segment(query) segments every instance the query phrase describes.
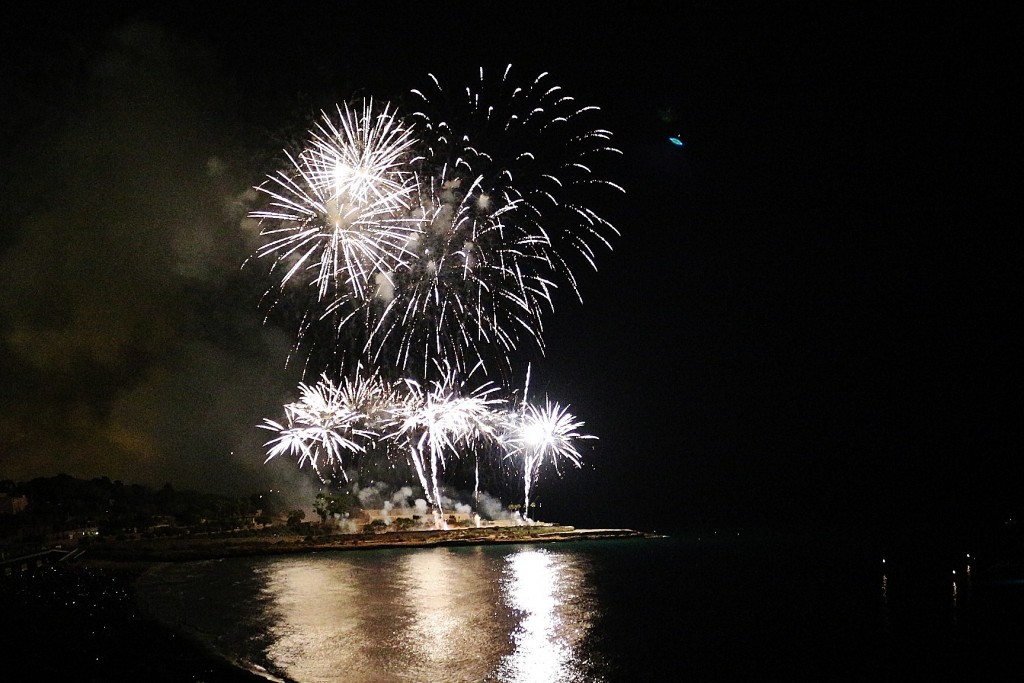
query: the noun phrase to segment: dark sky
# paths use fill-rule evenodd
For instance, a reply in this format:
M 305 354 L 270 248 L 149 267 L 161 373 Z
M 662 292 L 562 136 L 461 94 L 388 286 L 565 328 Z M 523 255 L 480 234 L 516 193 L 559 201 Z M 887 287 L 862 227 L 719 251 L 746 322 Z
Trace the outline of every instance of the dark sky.
M 308 9 L 230 3 L 205 9 L 93 10 L 79 15 L 40 13 L 3 27 L 0 98 L 0 480 L 59 474 L 242 492 L 273 483 L 303 490 L 293 462 L 263 463 L 261 421 L 294 397 L 297 370 L 285 367 L 289 333 L 263 324 L 252 279 L 239 268 L 256 243 L 243 218 L 283 131 L 294 130 L 299 114 L 355 96 L 396 97 L 434 73 L 455 81 L 510 63 L 523 75 L 549 71 L 566 90 L 601 107 L 623 157 L 612 177 L 627 190 L 598 208 L 622 233 L 579 283 L 584 302 L 561 301 L 546 322 L 547 356 L 534 361 L 534 386 L 570 407 L 598 439 L 583 469 L 544 479 L 536 492 L 553 518 L 580 525 L 652 525 L 706 519 L 793 525 L 805 520 L 882 528 L 982 522 L 1020 513 L 1021 394 L 1016 183 L 1021 147 L 1013 23 L 995 7 L 920 12 L 867 3 L 840 10 L 814 3 L 693 3 L 681 6 L 538 3 L 430 4 L 416 10 Z M 687 142 L 682 150 L 667 144 L 671 133 Z

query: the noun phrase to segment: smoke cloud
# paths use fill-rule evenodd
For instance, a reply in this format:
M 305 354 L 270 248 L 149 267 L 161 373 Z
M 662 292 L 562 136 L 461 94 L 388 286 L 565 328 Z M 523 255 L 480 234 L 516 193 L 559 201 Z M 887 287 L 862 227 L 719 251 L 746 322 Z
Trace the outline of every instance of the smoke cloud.
M 307 485 L 292 461 L 264 463 L 263 434 L 256 426 L 265 416 L 276 416 L 300 379 L 296 370 L 285 368 L 291 337 L 262 323 L 258 295 L 263 286 L 240 266 L 251 252 L 254 227 L 244 218 L 263 170 L 246 167 L 229 83 L 219 78 L 217 59 L 146 24 L 133 24 L 118 30 L 78 74 L 60 74 L 14 103 L 34 106 L 6 124 L 18 134 L 4 136 L 3 221 L 0 243 L 0 375 L 0 479 L 21 480 L 64 473 L 83 478 L 106 476 L 126 482 L 242 494 L 270 486 Z M 50 115 L 40 99 L 43 89 L 67 100 L 57 103 L 64 116 Z

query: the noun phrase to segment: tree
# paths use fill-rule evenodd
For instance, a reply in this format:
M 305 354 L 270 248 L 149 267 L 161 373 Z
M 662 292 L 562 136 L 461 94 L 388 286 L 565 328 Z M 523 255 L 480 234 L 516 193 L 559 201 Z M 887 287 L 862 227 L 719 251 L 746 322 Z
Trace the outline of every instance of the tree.
M 297 528 L 305 518 L 305 511 L 300 509 L 296 509 L 289 512 L 287 518 L 287 525 L 291 528 Z
M 329 513 L 329 505 L 328 496 L 321 492 L 316 495 L 314 502 L 314 509 L 320 518 L 321 523 L 324 523 Z

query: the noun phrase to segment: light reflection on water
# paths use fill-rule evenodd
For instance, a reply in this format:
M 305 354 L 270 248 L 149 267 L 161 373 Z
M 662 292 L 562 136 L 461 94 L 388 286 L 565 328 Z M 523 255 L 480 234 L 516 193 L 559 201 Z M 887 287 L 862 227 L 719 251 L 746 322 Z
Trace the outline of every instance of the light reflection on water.
M 592 618 L 589 606 L 580 591 L 586 587 L 587 577 L 571 559 L 542 549 L 524 550 L 508 556 L 503 585 L 504 600 L 519 614 L 519 622 L 513 634 L 514 650 L 502 660 L 500 670 L 501 680 L 522 683 L 537 681 L 567 681 L 584 680 L 580 665 L 583 640 L 591 625 Z
M 246 617 L 263 632 L 259 640 L 250 638 L 244 646 L 216 643 L 218 647 L 252 647 L 262 651 L 225 652 L 229 656 L 262 666 L 279 676 L 301 683 L 340 681 L 359 683 L 438 681 L 545 683 L 603 680 L 584 653 L 595 612 L 589 562 L 583 555 L 525 546 L 498 552 L 484 547 L 419 549 L 404 551 L 345 552 L 252 560 L 257 595 L 243 606 L 226 604 L 203 607 L 259 613 Z M 210 626 L 191 624 L 198 633 L 210 632 Z
M 407 612 L 401 631 L 404 635 L 397 654 L 408 662 L 397 674 L 415 672 L 415 680 L 482 681 L 493 668 L 492 659 L 508 648 L 507 639 L 502 636 L 508 627 L 509 615 L 501 607 L 500 592 L 492 579 L 498 561 L 475 548 L 460 552 L 440 548 L 427 551 L 407 553 L 399 559 L 400 582 L 390 597 Z
M 366 683 L 469 681 L 476 683 L 696 681 L 763 680 L 815 680 L 903 680 L 923 672 L 938 680 L 1016 680 L 1002 671 L 1008 659 L 1017 678 L 1024 664 L 1016 638 L 1024 603 L 1019 573 L 976 573 L 972 554 L 969 567 L 920 561 L 912 555 L 881 563 L 852 547 L 773 537 L 707 542 L 691 539 L 635 539 L 449 548 L 325 552 L 303 555 L 175 563 L 151 569 L 141 580 L 141 604 L 166 623 L 185 628 L 229 658 L 265 668 L 278 677 L 301 683 L 339 681 Z

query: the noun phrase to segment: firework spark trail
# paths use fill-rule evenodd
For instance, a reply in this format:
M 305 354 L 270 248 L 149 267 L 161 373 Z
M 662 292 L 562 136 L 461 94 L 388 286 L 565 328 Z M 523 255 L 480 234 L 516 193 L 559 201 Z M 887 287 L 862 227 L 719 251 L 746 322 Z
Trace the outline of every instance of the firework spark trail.
M 596 187 L 622 188 L 597 176 L 592 166 L 602 155 L 621 153 L 609 145 L 610 132 L 586 126 L 594 107 L 580 107 L 557 86 L 547 86 L 547 74 L 541 74 L 526 89 L 512 86 L 509 66 L 495 82 L 480 71 L 479 82 L 462 93 L 450 93 L 431 75 L 432 88 L 412 91 L 419 107 L 411 119 L 424 150 L 411 162 L 421 180 L 420 201 L 425 222 L 423 235 L 413 244 L 415 255 L 396 276 L 395 296 L 376 316 L 368 346 L 377 360 L 390 348 L 389 360 L 405 370 L 426 370 L 439 355 L 463 371 L 477 363 L 499 361 L 503 368 L 510 368 L 510 354 L 528 339 L 543 353 L 543 316 L 553 310 L 553 294 L 563 277 L 582 302 L 576 278 L 564 249 L 572 249 L 591 267 L 595 267 L 595 242 L 610 248 L 608 237 L 619 232 L 584 204 L 585 193 Z
M 582 460 L 577 441 L 598 438 L 578 431 L 585 424 L 560 405 L 547 399 L 542 407 L 525 401 L 510 411 L 505 400 L 493 396 L 500 388 L 489 383 L 468 391 L 450 370 L 443 381 L 434 381 L 427 389 L 409 378 L 391 387 L 374 374 L 336 384 L 325 376 L 314 386 L 300 384 L 301 399 L 285 406 L 287 426 L 267 418 L 261 427 L 278 433 L 270 442 L 267 460 L 285 454 L 296 456 L 300 467 L 308 461 L 324 482 L 323 466 L 347 480 L 344 455 L 364 452 L 377 438 L 400 445 L 411 461 L 439 528 L 446 528 L 441 505 L 440 476 L 447 464 L 446 454 L 459 458 L 466 451 L 474 452 L 492 442 L 504 450 L 505 458 L 522 463 L 526 515 L 529 509 L 530 494 L 544 463 L 551 462 L 557 470 L 563 458 L 580 468 Z
M 404 380 L 408 392 L 406 400 L 397 406 L 389 437 L 402 440 L 408 444 L 408 450 L 429 503 L 433 506 L 437 525 L 442 528 L 448 528 L 441 509 L 440 474 L 446 465 L 445 452 L 458 457 L 464 449 L 471 449 L 486 440 L 497 438 L 500 412 L 498 408 L 505 403 L 503 399 L 491 397 L 498 387 L 491 384 L 485 384 L 470 391 L 456 381 L 454 373 L 449 371 L 444 380 L 433 381 L 428 389 L 413 380 Z
M 441 178 L 426 187 L 421 197 L 425 219 L 423 232 L 412 244 L 413 255 L 392 277 L 395 285 L 392 297 L 375 310 L 367 346 L 375 361 L 385 360 L 426 378 L 432 361 L 440 358 L 464 372 L 497 356 L 507 366 L 507 356 L 528 336 L 543 350 L 541 313 L 545 305 L 550 309 L 553 281 L 538 273 L 531 262 L 541 258 L 532 252 L 535 238 L 516 229 L 515 224 L 504 221 L 515 212 L 515 205 L 481 209 L 478 181 L 464 189 L 459 181 Z
M 444 526 L 441 504 L 440 475 L 447 463 L 446 455 L 458 457 L 489 442 L 497 442 L 505 401 L 492 396 L 499 388 L 489 383 L 468 391 L 464 383 L 459 383 L 454 372 L 448 371 L 443 381 L 436 381 L 426 388 L 409 379 L 389 386 L 376 374 L 358 376 L 336 384 L 324 375 L 316 385 L 300 385 L 301 399 L 285 406 L 287 425 L 266 418 L 261 427 L 277 433 L 275 438 L 267 442 L 269 460 L 280 455 L 295 455 L 301 468 L 308 461 L 323 481 L 326 467 L 348 482 L 345 456 L 365 452 L 379 441 L 400 446 L 408 456 L 419 478 L 428 502 L 432 506 L 439 526 Z
M 524 401 L 518 410 L 506 413 L 506 427 L 501 438 L 508 459 L 521 458 L 524 478 L 524 517 L 529 514 L 530 492 L 542 465 L 548 460 L 558 469 L 560 460 L 566 459 L 578 468 L 582 466 L 582 456 L 576 446 L 576 441 L 597 438 L 577 431 L 586 424 L 568 412 L 568 406 L 563 407 L 546 399 L 544 406 L 539 407 Z
M 447 163 L 464 177 L 480 176 L 486 201 L 517 202 L 521 218 L 533 223 L 530 228 L 552 263 L 564 266 L 563 274 L 571 276 L 571 269 L 557 254 L 567 241 L 594 268 L 595 241 L 610 249 L 609 236 L 620 234 L 613 226 L 584 205 L 590 190 L 602 187 L 622 192 L 621 186 L 600 177 L 596 167 L 606 155 L 621 155 L 621 151 L 610 145 L 612 133 L 590 123 L 600 110 L 595 106 L 582 106 L 560 86 L 551 84 L 549 74 L 544 72 L 523 88 L 513 84 L 510 65 L 496 78 L 480 69 L 477 83 L 461 92 L 450 94 L 432 74 L 430 89 L 413 91 L 422 104 L 414 116 L 419 137 L 427 139 L 431 152 L 421 163 Z
M 359 357 L 427 381 L 438 359 L 465 372 L 482 361 L 511 372 L 510 355 L 527 341 L 544 353 L 543 316 L 554 310 L 553 294 L 563 280 L 582 302 L 569 251 L 596 268 L 596 246 L 611 248 L 609 238 L 619 232 L 586 205 L 587 193 L 595 187 L 623 189 L 599 176 L 593 163 L 616 151 L 606 130 L 588 125 L 595 107 L 580 107 L 543 73 L 525 88 L 512 86 L 509 67 L 495 81 L 481 71 L 478 83 L 453 96 L 431 75 L 432 88 L 412 91 L 418 107 L 405 122 L 387 105 L 379 113 L 366 101 L 361 112 L 339 106 L 337 120 L 325 114 L 297 156 L 288 155 L 290 165 L 256 189 L 270 197 L 270 207 L 249 214 L 260 220 L 266 241 L 257 252 L 285 270 L 280 284 L 309 277 L 316 289 L 320 316 L 337 315 L 335 323 L 363 341 Z

